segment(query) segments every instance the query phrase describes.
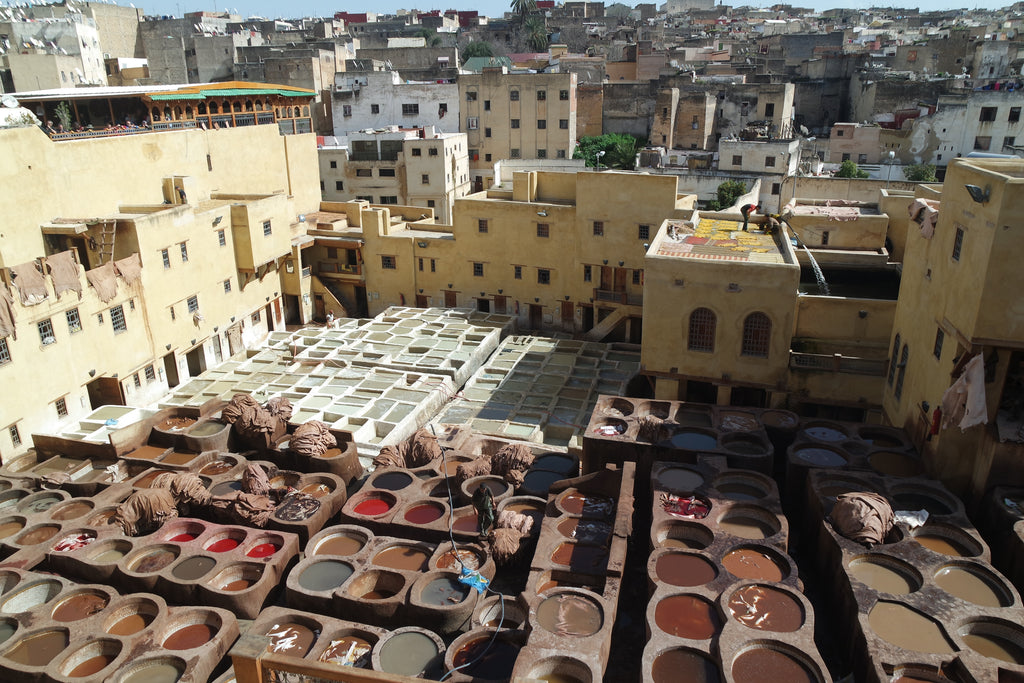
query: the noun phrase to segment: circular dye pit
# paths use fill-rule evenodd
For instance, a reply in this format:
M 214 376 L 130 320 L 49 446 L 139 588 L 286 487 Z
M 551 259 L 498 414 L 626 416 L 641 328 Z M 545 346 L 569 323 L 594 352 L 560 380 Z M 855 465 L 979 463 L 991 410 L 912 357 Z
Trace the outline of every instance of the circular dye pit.
M 403 516 L 406 522 L 419 525 L 430 524 L 442 518 L 444 514 L 445 510 L 442 506 L 432 503 L 423 503 L 412 507 L 407 510 Z
M 315 631 L 305 625 L 295 622 L 287 621 L 274 624 L 263 633 L 271 640 L 268 648 L 270 652 L 288 655 L 301 658 L 307 654 L 317 638 Z
M 454 577 L 445 576 L 432 580 L 422 588 L 419 598 L 421 603 L 436 607 L 450 607 L 460 604 L 468 598 L 472 589 L 467 585 L 460 582 Z
M 83 501 L 74 501 L 53 510 L 50 516 L 50 518 L 56 521 L 65 521 L 75 519 L 84 515 L 91 511 L 94 507 L 91 503 Z
M 1005 607 L 1010 605 L 1011 601 L 1005 590 L 998 588 L 994 578 L 986 575 L 981 568 L 962 566 L 947 566 L 939 569 L 934 576 L 935 583 L 946 592 L 971 603 L 986 607 Z
M 501 637 L 492 640 L 490 633 L 470 640 L 459 648 L 453 656 L 453 665 L 462 673 L 480 679 L 510 681 L 512 671 L 522 646 Z
M 8 518 L 6 521 L 0 522 L 0 539 L 9 537 L 19 532 L 24 528 L 25 524 L 23 520 Z
M 113 652 L 110 654 L 99 653 L 80 661 L 64 674 L 70 678 L 81 678 L 94 676 L 108 666 L 115 660 L 120 652 L 120 644 L 116 641 L 107 641 L 109 649 Z M 73 655 L 68 659 L 73 659 L 77 657 Z M 60 668 L 63 669 L 66 664 Z
M 156 470 L 139 478 L 133 485 L 137 488 L 149 488 L 157 477 L 170 473 L 175 473 L 171 470 Z M 239 484 L 233 490 L 240 490 L 241 486 L 239 482 L 228 482 Z M 215 493 L 216 488 L 210 492 L 216 495 L 223 495 L 223 493 Z M 224 493 L 230 492 L 229 490 Z M 224 484 L 218 485 L 223 486 Z
M 729 452 L 741 455 L 764 455 L 768 453 L 768 448 L 762 440 L 753 437 L 737 435 L 728 435 L 728 437 L 723 439 L 722 447 Z
M 756 418 L 751 414 L 744 411 L 719 411 L 719 428 L 726 431 L 754 431 L 758 429 L 759 424 Z
M 870 466 L 879 473 L 896 477 L 909 477 L 916 476 L 924 472 L 922 464 L 918 459 L 902 453 L 884 451 L 875 453 L 868 457 Z
M 699 473 L 689 469 L 683 468 L 670 468 L 661 471 L 657 476 L 657 480 L 660 485 L 668 490 L 676 492 L 690 492 L 701 486 L 704 482 L 704 477 Z
M 670 548 L 700 550 L 709 546 L 714 539 L 713 533 L 706 527 L 697 524 L 687 525 L 680 523 L 670 524 L 664 531 L 658 534 L 658 546 L 664 548 Z
M 513 497 L 509 499 L 502 505 L 500 509 L 525 515 L 529 517 L 533 520 L 533 530 L 538 531 L 545 515 L 545 502 Z
M 309 495 L 317 499 L 323 498 L 331 493 L 332 489 L 328 484 L 319 482 L 314 482 L 305 485 L 299 488 L 299 492 Z
M 865 443 L 871 445 L 876 448 L 895 448 L 902 447 L 904 444 L 899 435 L 874 427 L 860 429 L 858 433 L 859 439 Z
M 541 470 L 553 472 L 563 475 L 569 475 L 575 472 L 576 468 L 576 463 L 574 459 L 567 456 L 554 454 L 542 456 L 535 459 L 532 466 L 532 470 Z
M 182 534 L 177 534 L 167 539 L 168 541 L 178 543 L 184 543 L 189 542 L 195 540 L 196 535 L 188 533 L 180 533 Z
M 226 496 L 238 491 L 242 490 L 241 482 L 236 480 L 237 481 L 228 481 L 219 483 L 209 490 L 212 496 Z
M 427 566 L 430 555 L 425 549 L 409 546 L 397 545 L 386 548 L 375 555 L 372 560 L 373 564 L 384 567 L 405 571 L 423 571 Z
M 691 430 L 679 430 L 670 437 L 670 443 L 672 447 L 685 450 L 712 450 L 716 449 L 718 442 L 717 437 L 703 432 Z
M 556 482 L 566 478 L 565 474 L 544 470 L 532 469 L 525 475 L 522 487 L 523 490 L 533 493 L 546 495 L 551 486 Z
M 675 595 L 664 598 L 657 603 L 655 610 L 655 623 L 663 632 L 679 637 L 696 640 L 707 640 L 722 626 L 713 604 L 702 597 L 691 595 Z
M 714 580 L 718 573 L 715 567 L 710 561 L 699 555 L 670 552 L 658 557 L 655 563 L 655 573 L 659 581 L 670 585 L 688 587 L 704 585 Z
M 939 624 L 933 619 L 902 604 L 884 601 L 878 601 L 869 614 L 869 624 L 878 636 L 890 644 L 909 650 L 925 653 L 948 654 L 955 651 Z
M 213 542 L 205 547 L 205 550 L 216 553 L 221 553 L 230 551 L 236 549 L 239 545 L 239 541 L 231 538 L 224 538 Z
M 199 647 L 213 639 L 218 630 L 212 625 L 203 623 L 184 626 L 170 633 L 162 643 L 162 647 L 169 650 L 186 650 Z
M 651 675 L 653 683 L 679 683 L 681 679 L 681 672 L 685 672 L 687 683 L 719 683 L 721 676 L 718 666 L 707 657 L 694 651 L 682 649 L 671 649 L 657 656 L 652 665 Z
M 309 564 L 299 575 L 297 581 L 299 586 L 310 591 L 326 591 L 334 589 L 342 585 L 353 573 L 353 567 L 346 563 L 328 560 Z
M 818 683 L 819 678 L 802 663 L 793 657 L 781 651 L 765 647 L 756 647 L 740 654 L 733 662 L 732 671 L 734 683 L 763 683 L 767 681 L 784 681 L 788 683 Z
M 378 497 L 369 497 L 354 506 L 353 511 L 357 514 L 369 517 L 375 517 L 387 513 L 394 505 L 393 501 Z
M 977 555 L 977 552 L 973 552 L 968 550 L 966 545 L 940 534 L 929 533 L 926 527 L 923 531 L 912 536 L 913 540 L 922 546 L 934 552 L 948 556 L 959 557 L 967 557 Z
M 595 520 L 588 520 L 577 518 L 566 518 L 557 525 L 557 529 L 562 536 L 572 539 L 576 539 L 579 543 L 591 545 L 606 545 L 610 537 L 612 530 L 611 525 L 606 522 Z
M 360 668 L 371 668 L 371 652 L 373 644 L 371 641 L 359 636 L 350 634 L 333 638 L 328 647 L 320 654 L 319 661 L 334 663 L 339 665 Z
M 896 595 L 902 595 L 914 592 L 920 588 L 921 582 L 914 571 L 910 566 L 887 557 L 879 556 L 875 557 L 870 556 L 855 559 L 851 561 L 848 567 L 849 574 L 864 584 L 876 591 Z
M 0 621 L 0 644 L 5 642 L 16 633 L 18 627 L 18 623 L 9 619 Z
M 148 627 L 154 620 L 156 616 L 156 609 L 155 605 L 146 605 L 146 607 L 151 607 L 151 609 L 140 609 L 137 611 L 129 613 L 115 620 L 105 631 L 111 635 L 124 636 L 129 636 L 139 632 Z
M 794 454 L 798 459 L 809 465 L 816 467 L 841 467 L 847 464 L 846 458 L 836 451 L 828 448 L 814 447 L 804 447 L 795 449 Z
M 254 545 L 246 554 L 247 557 L 256 558 L 264 558 L 269 557 L 276 553 L 280 548 L 280 546 L 276 544 L 267 542 Z
M 394 634 L 380 645 L 378 656 L 381 670 L 388 673 L 410 676 L 417 676 L 422 673 L 434 671 L 441 666 L 441 652 L 436 642 L 426 634 L 415 631 L 407 631 Z
M 802 431 L 802 434 L 814 439 L 827 442 L 837 442 L 847 439 L 847 434 L 839 428 L 825 425 L 814 425 L 805 427 Z
M 569 567 L 572 572 L 595 573 L 606 567 L 608 560 L 608 551 L 606 547 L 588 545 L 566 542 L 560 544 L 551 555 L 551 560 L 554 564 Z
M 374 488 L 393 491 L 404 489 L 413 482 L 413 478 L 409 473 L 398 471 L 386 472 L 374 478 L 371 484 Z
M 472 571 L 479 569 L 481 564 L 480 559 L 476 553 L 470 550 L 463 549 L 459 549 L 455 552 L 449 551 L 440 556 L 434 564 L 436 569 L 449 569 L 457 571 L 461 571 L 463 567 Z
M 176 659 L 162 658 L 146 662 L 133 669 L 128 675 L 121 679 L 121 683 L 176 683 L 182 675 L 185 669 L 185 663 Z
M 225 459 L 216 459 L 205 465 L 199 470 L 199 474 L 210 476 L 215 476 L 223 474 L 231 470 L 236 465 L 233 462 Z
M 1016 665 L 1024 664 L 1024 648 L 1010 640 L 991 633 L 966 633 L 961 636 L 970 649 L 984 656 L 1001 660 Z
M 537 621 L 545 630 L 560 636 L 586 637 L 597 633 L 603 625 L 603 616 L 601 608 L 593 599 L 579 594 L 561 594 L 546 598 L 540 602 L 536 610 Z
M 799 630 L 805 621 L 804 610 L 799 601 L 788 593 L 773 587 L 758 585 L 747 585 L 735 591 L 728 600 L 727 608 L 732 618 L 747 627 L 758 630 L 777 632 L 791 632 Z
M 931 516 L 946 515 L 951 514 L 953 510 L 948 503 L 936 497 L 922 493 L 901 492 L 894 495 L 894 504 L 893 508 L 896 510 L 916 510 L 925 509 Z
M 30 497 L 18 505 L 18 511 L 27 514 L 35 514 L 43 512 L 49 509 L 58 503 L 63 501 L 63 497 L 55 494 L 45 494 Z
M 342 455 L 345 451 L 344 449 L 335 447 L 327 449 L 323 454 L 317 457 L 325 459 L 329 459 L 336 458 Z
M 738 578 L 747 579 L 775 581 L 781 581 L 784 576 L 783 569 L 778 562 L 765 552 L 750 548 L 740 548 L 727 553 L 723 559 L 722 564 L 725 569 Z
M 740 512 L 733 514 L 727 514 L 718 520 L 719 529 L 727 533 L 742 538 L 754 540 L 767 538 L 778 533 L 779 529 L 774 527 L 764 520 Z
M 47 541 L 60 531 L 60 527 L 56 526 L 41 526 L 30 530 L 17 537 L 15 543 L 25 546 L 31 546 L 40 544 Z
M 609 519 L 614 515 L 615 507 L 614 499 L 604 496 L 593 494 L 584 494 L 578 491 L 571 490 L 558 499 L 562 509 L 569 514 L 578 515 L 588 518 L 601 519 Z
M 714 482 L 713 486 L 724 498 L 737 501 L 749 501 L 758 500 L 768 495 L 768 491 L 752 480 L 737 478 L 720 478 Z
M 479 527 L 477 513 L 474 511 L 456 517 L 453 523 L 453 530 L 465 533 L 478 533 Z
M 352 536 L 345 534 L 337 534 L 325 538 L 318 543 L 313 552 L 314 555 L 327 555 L 346 556 L 354 554 L 363 548 L 365 543 L 365 539 L 361 537 Z
M 154 427 L 156 430 L 168 432 L 179 432 L 189 428 L 197 422 L 197 418 L 175 416 L 177 417 L 169 417 L 163 420 Z
M 62 584 L 53 580 L 44 580 L 25 585 L 8 594 L 0 606 L 0 611 L 10 614 L 14 614 L 30 610 L 47 602 L 58 594 L 63 588 Z
M 109 596 L 103 593 L 95 592 L 83 592 L 72 596 L 59 602 L 52 612 L 52 617 L 55 621 L 66 622 L 72 622 L 87 618 L 103 610 L 109 603 Z
M 45 666 L 66 648 L 69 641 L 67 631 L 61 630 L 50 630 L 29 636 L 18 641 L 11 650 L 4 653 L 4 657 L 23 666 Z
M 173 550 L 165 546 L 140 552 L 129 563 L 129 570 L 141 574 L 147 574 L 159 571 L 171 564 L 178 556 L 177 548 Z
M 193 556 L 182 561 L 173 568 L 172 575 L 177 578 L 184 581 L 189 581 L 196 580 L 206 575 L 216 564 L 216 560 L 212 558 L 203 556 Z

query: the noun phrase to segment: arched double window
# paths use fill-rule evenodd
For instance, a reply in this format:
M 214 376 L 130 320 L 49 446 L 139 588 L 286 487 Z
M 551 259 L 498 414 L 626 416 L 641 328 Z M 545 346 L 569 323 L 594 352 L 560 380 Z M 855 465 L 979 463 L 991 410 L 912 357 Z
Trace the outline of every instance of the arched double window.
M 899 362 L 897 367 L 898 371 L 894 391 L 894 396 L 898 401 L 901 397 L 905 376 L 909 353 L 908 345 L 904 342 Z
M 769 355 L 772 322 L 769 317 L 761 312 L 753 312 L 746 317 L 743 328 L 741 355 L 765 358 Z
M 697 308 L 690 314 L 688 336 L 688 350 L 697 351 L 714 352 L 714 348 L 717 318 L 714 312 L 707 308 Z

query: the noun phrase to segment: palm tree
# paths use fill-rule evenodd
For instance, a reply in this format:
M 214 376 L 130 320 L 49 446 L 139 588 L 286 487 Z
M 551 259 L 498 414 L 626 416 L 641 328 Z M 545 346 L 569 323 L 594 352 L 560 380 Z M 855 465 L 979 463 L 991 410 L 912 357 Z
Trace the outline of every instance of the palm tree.
M 538 11 L 537 10 L 536 0 L 512 0 L 510 7 L 518 17 L 521 25 L 525 24 L 528 17 Z
M 528 46 L 535 52 L 541 52 L 547 49 L 548 45 L 548 38 L 545 23 L 543 18 L 536 16 L 531 16 L 525 22 L 523 26 L 523 35 Z

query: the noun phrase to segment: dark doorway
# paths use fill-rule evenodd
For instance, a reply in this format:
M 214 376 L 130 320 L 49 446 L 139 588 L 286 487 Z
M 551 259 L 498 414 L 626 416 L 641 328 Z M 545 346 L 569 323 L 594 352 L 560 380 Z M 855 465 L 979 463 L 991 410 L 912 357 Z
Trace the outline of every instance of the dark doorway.
M 219 334 L 213 336 L 212 340 L 213 342 L 213 350 L 214 354 L 215 362 L 219 364 L 223 361 L 222 342 Z
M 543 307 L 538 304 L 529 304 L 529 324 L 531 329 L 540 330 L 543 323 Z
M 125 401 L 120 382 L 117 378 L 111 377 L 101 377 L 92 381 L 87 384 L 87 391 L 92 409 L 98 408 L 104 405 L 124 405 Z
M 695 402 L 713 404 L 717 404 L 717 399 L 718 391 L 716 386 L 710 382 L 692 381 L 686 381 L 685 396 L 684 400 L 688 402 Z
M 428 303 L 428 299 L 425 295 L 421 295 L 417 294 L 416 297 L 416 307 L 421 308 L 427 308 L 429 304 Z
M 367 296 L 365 286 L 356 286 L 355 291 L 356 301 L 358 309 L 358 317 L 368 317 L 369 313 Z
M 507 297 L 502 295 L 494 295 L 494 312 L 500 314 L 507 314 Z
M 273 302 L 274 313 L 273 320 L 273 326 L 269 329 L 274 330 L 281 329 L 283 321 L 281 307 L 281 298 L 276 298 Z
M 760 389 L 749 387 L 742 387 L 738 386 L 732 388 L 730 398 L 730 405 L 763 408 L 767 407 L 767 393 L 764 389 Z
M 581 307 L 582 318 L 581 327 L 581 331 L 586 332 L 590 330 L 594 327 L 594 306 L 586 305 Z
M 169 388 L 176 387 L 179 383 L 179 377 L 177 365 L 174 351 L 165 355 L 163 359 L 164 365 L 164 370 Z
M 284 300 L 285 320 L 286 324 L 295 325 L 301 324 L 301 317 L 299 299 L 298 295 L 284 295 Z
M 570 301 L 563 301 L 561 304 L 561 317 L 563 330 L 570 332 L 574 330 L 575 319 L 574 314 L 574 303 Z
M 326 319 L 326 311 L 323 295 L 316 294 L 314 297 L 314 319 L 322 321 Z
M 444 304 L 446 308 L 453 308 L 457 307 L 457 293 L 452 291 L 444 291 Z
M 491 303 L 489 299 L 485 298 L 478 298 L 477 301 L 477 310 L 481 312 L 489 313 L 491 309 Z
M 186 360 L 190 377 L 196 377 L 206 370 L 206 360 L 204 350 L 202 344 L 186 353 Z

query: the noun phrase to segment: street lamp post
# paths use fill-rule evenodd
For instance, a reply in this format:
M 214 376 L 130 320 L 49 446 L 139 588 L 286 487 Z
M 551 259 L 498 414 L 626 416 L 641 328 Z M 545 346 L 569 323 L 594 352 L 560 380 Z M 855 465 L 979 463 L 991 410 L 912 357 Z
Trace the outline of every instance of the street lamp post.
M 601 171 L 600 170 L 601 162 L 601 158 L 606 154 L 606 150 L 601 150 L 596 153 L 596 164 L 597 172 Z
M 889 184 L 891 180 L 891 175 L 892 167 L 894 162 L 895 152 L 891 150 L 888 153 L 889 165 L 887 177 L 886 189 L 889 189 Z

